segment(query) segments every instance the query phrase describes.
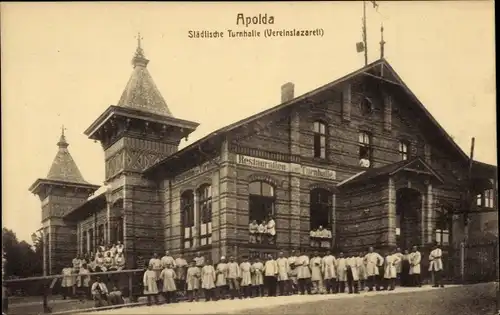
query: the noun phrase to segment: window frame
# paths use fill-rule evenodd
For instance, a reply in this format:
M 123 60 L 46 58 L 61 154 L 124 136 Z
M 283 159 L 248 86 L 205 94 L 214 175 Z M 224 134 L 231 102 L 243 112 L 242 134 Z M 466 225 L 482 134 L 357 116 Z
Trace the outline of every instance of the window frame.
M 447 213 L 443 211 L 436 211 L 436 218 L 435 233 L 434 237 L 436 242 L 441 246 L 445 246 L 449 245 L 449 224 L 447 216 Z
M 399 156 L 401 161 L 405 160 L 409 160 L 410 156 L 410 145 L 409 141 L 405 140 L 400 140 L 398 144 L 398 150 Z
M 315 230 L 321 225 L 324 227 L 322 228 L 332 231 L 333 219 L 332 220 L 333 204 L 333 193 L 326 189 L 322 188 L 315 188 L 310 190 L 309 195 L 310 199 L 309 203 L 310 219 L 309 218 L 310 224 L 310 231 Z M 314 227 L 312 217 L 312 213 L 318 209 L 324 210 L 324 206 L 328 209 L 327 214 L 328 212 L 328 224 L 321 224 Z M 325 196 L 326 202 L 323 199 Z
M 198 201 L 197 199 L 199 214 L 199 234 L 200 246 L 204 246 L 212 244 L 212 188 L 210 184 L 204 184 L 198 188 L 197 195 L 198 193 Z M 208 215 L 205 215 L 210 219 L 204 221 L 205 216 L 203 210 L 207 208 L 208 210 Z
M 484 194 L 483 201 L 483 206 L 489 208 L 494 208 L 494 193 L 493 189 L 486 189 L 483 194 Z
M 181 195 L 180 203 L 181 213 L 181 225 L 182 247 L 184 249 L 189 249 L 194 247 L 194 231 L 195 227 L 194 208 L 194 192 L 191 190 L 185 190 Z M 189 233 L 186 233 L 186 229 L 189 229 Z M 186 244 L 190 244 L 187 247 Z M 189 234 L 189 236 L 186 235 Z
M 373 145 L 372 143 L 373 137 L 371 133 L 366 131 L 359 131 L 358 134 L 358 161 L 361 161 L 362 157 L 361 152 L 362 148 L 365 148 L 367 151 L 368 159 L 370 163 L 369 169 L 370 168 L 371 168 L 373 164 Z
M 328 131 L 327 125 L 324 121 L 318 120 L 313 121 L 313 157 L 319 159 L 327 159 L 327 129 Z
M 248 183 L 249 193 L 249 202 L 248 209 L 249 223 L 256 219 L 259 223 L 266 219 L 270 215 L 275 216 L 276 198 L 276 190 L 275 186 L 265 181 L 260 180 L 256 180 Z M 251 214 L 253 213 L 252 208 L 257 202 L 260 208 L 259 212 L 264 213 L 264 208 L 271 208 L 271 213 L 265 213 L 263 218 L 260 219 L 256 218 L 260 215 Z M 257 194 L 252 192 L 251 186 L 255 184 L 259 184 L 259 193 Z M 269 187 L 272 194 L 264 194 L 264 187 Z

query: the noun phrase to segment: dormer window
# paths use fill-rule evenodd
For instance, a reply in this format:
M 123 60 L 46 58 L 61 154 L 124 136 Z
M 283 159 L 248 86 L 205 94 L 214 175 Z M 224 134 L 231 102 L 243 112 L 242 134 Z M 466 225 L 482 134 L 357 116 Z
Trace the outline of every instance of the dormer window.
M 408 160 L 409 156 L 409 144 L 408 142 L 403 140 L 399 142 L 399 151 L 400 159 L 403 160 Z
M 372 157 L 371 136 L 366 132 L 360 132 L 359 135 L 359 165 L 363 167 L 371 167 L 372 163 Z
M 314 133 L 314 157 L 317 158 L 325 159 L 326 157 L 326 125 L 321 122 L 317 121 L 313 123 Z

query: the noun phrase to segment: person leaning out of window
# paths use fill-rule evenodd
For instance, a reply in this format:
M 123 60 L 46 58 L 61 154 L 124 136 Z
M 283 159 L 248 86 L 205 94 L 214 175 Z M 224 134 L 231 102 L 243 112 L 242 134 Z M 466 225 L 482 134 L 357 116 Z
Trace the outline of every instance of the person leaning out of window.
M 273 244 L 275 243 L 276 233 L 276 224 L 274 219 L 273 216 L 270 215 L 268 218 L 267 224 L 266 228 L 268 236 L 268 240 L 269 244 Z
M 249 242 L 252 243 L 257 243 L 257 235 L 259 231 L 259 226 L 257 222 L 257 220 L 253 220 L 249 225 Z

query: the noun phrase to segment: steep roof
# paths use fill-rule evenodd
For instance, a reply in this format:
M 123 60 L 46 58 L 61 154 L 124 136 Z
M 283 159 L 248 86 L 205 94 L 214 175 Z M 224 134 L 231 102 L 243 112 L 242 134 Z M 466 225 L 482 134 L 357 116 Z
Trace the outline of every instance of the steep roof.
M 138 41 L 138 46 L 132 61 L 133 71 L 123 92 L 117 105 L 121 107 L 130 108 L 161 115 L 173 117 L 172 113 L 168 107 L 166 102 L 153 80 L 147 68 L 149 60 L 145 58 L 143 48 L 142 50 L 139 34 Z
M 338 79 L 293 99 L 239 121 L 217 130 L 204 137 L 181 150 L 173 154 L 151 166 L 146 172 L 151 172 L 160 165 L 177 158 L 181 154 L 187 151 L 200 146 L 201 144 L 218 135 L 224 134 L 253 121 L 308 99 L 320 93 L 328 90 L 348 80 L 360 75 L 365 75 L 374 77 L 392 85 L 401 87 L 406 94 L 413 100 L 416 105 L 422 112 L 438 130 L 443 138 L 452 146 L 465 162 L 469 158 L 465 153 L 456 143 L 452 138 L 436 120 L 406 85 L 384 57 Z M 383 78 L 380 74 L 376 75 L 369 72 L 375 69 L 385 69 Z
M 66 140 L 64 133 L 64 127 L 57 145 L 59 148 L 57 153 L 53 161 L 50 169 L 46 178 L 46 179 L 50 180 L 68 182 L 82 184 L 90 184 L 86 181 L 85 181 L 81 173 L 71 155 L 68 149 L 69 144 Z

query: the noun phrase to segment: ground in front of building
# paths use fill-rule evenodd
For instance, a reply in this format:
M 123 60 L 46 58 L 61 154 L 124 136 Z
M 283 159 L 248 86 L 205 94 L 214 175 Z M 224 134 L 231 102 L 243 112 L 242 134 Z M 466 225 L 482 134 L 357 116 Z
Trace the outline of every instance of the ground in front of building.
M 497 284 L 493 283 L 462 286 L 450 286 L 443 288 L 434 288 L 427 286 L 420 288 L 399 288 L 395 291 L 369 292 L 358 294 L 314 295 L 270 297 L 239 300 L 227 300 L 207 302 L 179 303 L 168 305 L 135 307 L 96 312 L 92 314 L 243 314 L 247 315 L 306 314 L 331 314 L 334 309 L 336 314 L 351 315 L 372 314 L 370 315 L 387 314 L 440 315 L 447 314 L 460 315 L 497 314 Z

